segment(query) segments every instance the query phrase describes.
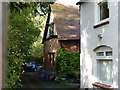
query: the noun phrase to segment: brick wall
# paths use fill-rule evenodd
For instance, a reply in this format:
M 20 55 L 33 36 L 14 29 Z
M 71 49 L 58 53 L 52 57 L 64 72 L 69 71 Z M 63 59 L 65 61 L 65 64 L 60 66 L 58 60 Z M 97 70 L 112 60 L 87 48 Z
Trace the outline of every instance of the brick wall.
M 65 41 L 60 41 L 62 47 L 66 49 L 66 51 L 71 52 L 79 52 L 80 50 L 80 41 L 78 40 L 63 40 Z
M 54 64 L 55 62 L 57 53 L 56 55 L 56 53 L 58 49 L 59 48 L 63 47 L 64 48 L 69 52 L 79 52 L 80 48 L 79 40 L 72 40 L 64 41 L 66 40 L 62 41 L 58 41 L 58 39 L 57 38 L 51 39 L 44 42 L 44 65 L 46 70 L 51 72 L 55 72 L 55 66 L 56 68 L 55 64 L 53 65 L 50 59 L 52 56 L 50 56 L 54 54 Z
M 52 54 L 53 52 L 54 56 L 54 61 L 55 61 L 57 49 L 60 48 L 60 45 L 57 38 L 53 38 L 55 39 L 48 40 L 44 42 L 44 65 L 46 70 L 49 71 L 55 71 L 55 64 L 54 67 L 50 61 L 50 54 Z

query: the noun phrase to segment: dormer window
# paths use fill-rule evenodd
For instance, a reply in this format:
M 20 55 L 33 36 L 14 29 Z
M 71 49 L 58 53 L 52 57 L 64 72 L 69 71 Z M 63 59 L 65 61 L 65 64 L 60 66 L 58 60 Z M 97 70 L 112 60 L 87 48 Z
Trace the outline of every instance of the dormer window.
M 98 4 L 99 6 L 99 19 L 100 21 L 105 19 L 109 18 L 109 7 L 108 0 L 100 0 Z
M 52 21 L 49 25 L 47 35 L 47 39 L 58 38 L 57 35 L 56 28 L 55 27 L 55 23 L 53 22 Z
M 54 22 L 52 22 L 49 27 L 49 36 L 56 34 L 54 32 Z

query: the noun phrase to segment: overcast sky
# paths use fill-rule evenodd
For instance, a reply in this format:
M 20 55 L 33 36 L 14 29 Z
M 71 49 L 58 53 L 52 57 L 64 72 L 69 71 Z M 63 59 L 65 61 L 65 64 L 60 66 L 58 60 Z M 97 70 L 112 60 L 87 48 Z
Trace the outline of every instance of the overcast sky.
M 76 3 L 80 0 L 57 0 L 57 2 L 61 2 L 60 3 L 68 5 L 72 5 L 77 6 Z

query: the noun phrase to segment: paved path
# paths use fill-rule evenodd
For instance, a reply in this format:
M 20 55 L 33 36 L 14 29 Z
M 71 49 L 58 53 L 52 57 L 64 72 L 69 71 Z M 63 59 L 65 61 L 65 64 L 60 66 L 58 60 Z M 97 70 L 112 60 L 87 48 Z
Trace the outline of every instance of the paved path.
M 40 77 L 38 73 L 34 72 L 27 72 L 23 74 L 22 77 L 22 81 L 23 87 L 21 88 L 38 88 L 40 90 L 42 90 L 40 88 L 49 88 L 46 90 L 49 90 L 51 88 L 61 88 L 63 90 L 64 87 L 65 89 L 66 90 L 70 90 L 72 88 L 77 88 L 73 85 L 69 85 L 57 82 L 49 80 L 48 80 L 41 78 Z

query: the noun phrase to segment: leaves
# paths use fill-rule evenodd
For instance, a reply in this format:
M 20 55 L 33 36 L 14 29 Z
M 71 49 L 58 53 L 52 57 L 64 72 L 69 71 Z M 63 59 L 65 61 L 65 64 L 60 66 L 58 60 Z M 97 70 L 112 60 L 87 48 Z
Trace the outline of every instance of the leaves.
M 44 28 L 44 24 L 43 23 L 45 20 L 46 19 L 45 16 L 39 16 L 35 11 L 35 9 L 38 9 L 38 4 L 33 3 L 15 2 L 10 2 L 9 16 L 8 37 L 8 42 L 7 47 L 8 47 L 7 51 L 8 63 L 7 80 L 6 87 L 9 88 L 15 88 L 21 85 L 19 84 L 20 80 L 20 75 L 24 72 L 22 72 L 23 70 L 21 66 L 26 62 L 30 60 L 32 60 L 36 59 L 40 60 L 40 58 L 42 58 L 41 52 L 43 48 L 43 45 L 39 44 L 41 43 L 42 36 L 41 38 L 40 33 Z M 29 58 L 32 57 L 34 58 Z
M 56 58 L 56 65 L 57 63 L 56 68 L 57 74 L 60 78 L 63 77 L 69 78 L 70 77 L 79 78 L 80 68 L 80 53 L 78 52 L 67 52 L 62 48 L 59 49 L 57 54 L 58 54 Z
M 23 12 L 21 11 L 27 9 L 31 10 L 31 13 L 36 16 L 37 15 L 43 16 L 47 14 L 49 11 L 49 5 L 55 3 L 53 2 L 13 2 L 8 4 L 11 4 L 9 5 L 10 7 L 10 11 L 13 12 L 14 10 L 20 13 Z

